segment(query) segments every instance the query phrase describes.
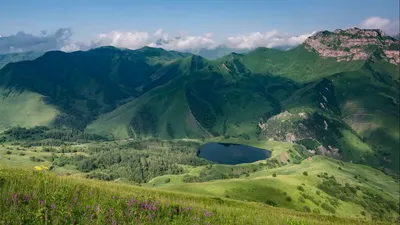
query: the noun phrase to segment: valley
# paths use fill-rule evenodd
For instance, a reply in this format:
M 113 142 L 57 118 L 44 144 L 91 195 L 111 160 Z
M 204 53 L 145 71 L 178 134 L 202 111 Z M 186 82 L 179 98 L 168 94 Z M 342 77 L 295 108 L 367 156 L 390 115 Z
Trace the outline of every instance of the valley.
M 377 29 L 352 29 L 316 32 L 301 45 L 286 51 L 261 47 L 243 54 L 233 53 L 211 60 L 193 54 L 148 47 L 131 50 L 108 46 L 73 52 L 50 51 L 43 54 L 14 55 L 0 58 L 5 62 L 0 71 L 0 210 L 7 213 L 0 216 L 0 223 L 9 221 L 26 210 L 30 213 L 18 220 L 17 224 L 45 224 L 48 217 L 57 224 L 105 224 L 128 223 L 132 212 L 137 224 L 346 224 L 394 224 L 399 222 L 399 163 L 399 64 L 395 54 L 399 41 Z M 62 211 L 54 211 L 54 207 L 60 207 Z

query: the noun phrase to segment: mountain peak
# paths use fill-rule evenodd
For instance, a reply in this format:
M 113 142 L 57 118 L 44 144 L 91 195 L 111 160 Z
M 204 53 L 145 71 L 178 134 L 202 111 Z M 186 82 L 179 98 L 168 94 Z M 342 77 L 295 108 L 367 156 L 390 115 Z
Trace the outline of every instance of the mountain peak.
M 362 29 L 356 27 L 343 30 L 337 29 L 333 31 L 321 31 L 314 34 L 305 41 L 305 48 L 311 51 L 317 52 L 322 58 L 335 58 L 339 61 L 363 60 L 367 60 L 373 53 L 378 51 L 381 56 L 387 61 L 394 64 L 400 63 L 399 50 L 400 42 L 384 33 L 382 30 L 376 29 Z

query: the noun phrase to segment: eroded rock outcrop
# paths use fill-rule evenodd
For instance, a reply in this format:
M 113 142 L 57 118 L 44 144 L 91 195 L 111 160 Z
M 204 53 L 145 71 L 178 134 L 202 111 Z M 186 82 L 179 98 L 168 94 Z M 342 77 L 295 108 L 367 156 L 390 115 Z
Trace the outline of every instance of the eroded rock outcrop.
M 364 60 L 368 59 L 373 53 L 377 53 L 388 62 L 395 64 L 400 64 L 400 50 L 399 52 L 400 41 L 387 35 L 383 31 L 376 29 L 367 29 L 351 28 L 344 30 L 338 29 L 333 32 L 325 31 L 318 32 L 305 41 L 305 46 L 308 50 L 317 52 L 321 56 L 325 58 L 333 57 L 337 59 L 337 61 Z

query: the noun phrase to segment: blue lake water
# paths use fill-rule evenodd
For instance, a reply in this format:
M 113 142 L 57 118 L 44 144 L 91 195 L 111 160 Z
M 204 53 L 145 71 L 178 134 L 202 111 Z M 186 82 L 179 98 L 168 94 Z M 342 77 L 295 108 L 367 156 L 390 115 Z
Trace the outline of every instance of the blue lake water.
M 244 145 L 237 144 L 215 143 L 211 142 L 201 146 L 198 152 L 198 156 L 219 164 L 223 164 L 234 165 L 244 163 L 249 163 L 269 158 L 271 155 L 271 151 L 268 150 Z

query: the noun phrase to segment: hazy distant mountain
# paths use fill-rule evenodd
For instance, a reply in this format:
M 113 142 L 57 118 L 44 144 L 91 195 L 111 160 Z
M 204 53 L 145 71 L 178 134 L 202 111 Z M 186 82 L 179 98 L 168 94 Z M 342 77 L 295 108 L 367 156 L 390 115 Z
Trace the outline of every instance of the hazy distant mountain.
M 216 59 L 222 57 L 231 53 L 235 53 L 242 54 L 247 53 L 251 51 L 251 49 L 238 49 L 230 48 L 224 45 L 219 45 L 219 46 L 213 49 L 208 49 L 204 48 L 198 49 L 189 50 L 185 51 L 194 54 L 199 55 L 205 58 L 210 59 Z
M 0 69 L 9 63 L 27 60 L 33 60 L 39 57 L 45 53 L 37 52 L 24 52 L 22 53 L 16 53 L 4 54 L 0 55 Z

